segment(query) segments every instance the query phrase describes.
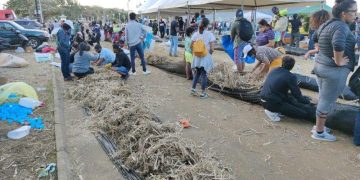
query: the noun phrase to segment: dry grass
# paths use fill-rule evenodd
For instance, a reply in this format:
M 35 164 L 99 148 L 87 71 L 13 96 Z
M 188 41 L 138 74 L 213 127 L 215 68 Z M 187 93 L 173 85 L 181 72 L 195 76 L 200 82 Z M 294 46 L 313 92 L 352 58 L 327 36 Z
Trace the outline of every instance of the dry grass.
M 91 118 L 95 123 L 93 124 L 96 129 L 112 138 L 118 146 L 119 150 L 114 156 L 115 159 L 121 160 L 128 169 L 132 169 L 138 174 L 148 179 L 231 179 L 230 170 L 222 165 L 214 156 L 206 152 L 190 140 L 182 138 L 175 126 L 171 124 L 161 124 L 156 117 L 136 96 L 128 85 L 114 77 L 110 72 L 98 71 L 99 73 L 88 77 L 70 87 L 66 96 L 76 102 L 80 102 L 83 107 L 87 107 L 91 110 L 93 115 Z
M 218 65 L 207 75 L 209 80 L 223 88 L 237 89 L 241 89 L 256 90 L 260 89 L 262 82 L 257 80 L 253 79 L 251 73 L 242 74 L 240 73 L 234 72 L 232 68 L 232 64 L 228 63 L 222 63 Z

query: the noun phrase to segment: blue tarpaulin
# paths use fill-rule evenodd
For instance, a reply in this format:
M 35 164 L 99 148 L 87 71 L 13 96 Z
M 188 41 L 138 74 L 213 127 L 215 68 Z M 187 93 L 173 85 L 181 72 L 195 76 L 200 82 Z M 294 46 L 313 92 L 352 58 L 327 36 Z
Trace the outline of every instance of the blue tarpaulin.
M 31 108 L 27 108 L 19 105 L 18 103 L 5 103 L 0 106 L 0 120 L 3 121 L 7 121 L 10 125 L 14 122 L 24 125 L 26 121 L 30 124 L 31 128 L 42 129 L 44 129 L 44 125 L 41 117 L 35 118 L 31 117 L 32 113 L 33 115 L 33 111 Z

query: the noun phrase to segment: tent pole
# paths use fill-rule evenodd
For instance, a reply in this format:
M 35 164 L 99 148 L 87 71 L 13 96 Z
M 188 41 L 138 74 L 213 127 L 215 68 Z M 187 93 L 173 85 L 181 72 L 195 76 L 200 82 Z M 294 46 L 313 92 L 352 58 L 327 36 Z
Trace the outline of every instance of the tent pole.
M 213 9 L 213 27 L 212 31 L 215 32 L 215 28 L 216 24 L 215 21 L 216 11 L 217 10 Z
M 191 26 L 190 25 L 190 20 L 191 22 L 190 17 L 190 7 L 188 1 L 187 2 L 187 10 L 188 16 L 187 23 L 187 27 Z
M 158 9 L 157 21 L 158 25 L 158 29 L 160 30 L 160 10 Z

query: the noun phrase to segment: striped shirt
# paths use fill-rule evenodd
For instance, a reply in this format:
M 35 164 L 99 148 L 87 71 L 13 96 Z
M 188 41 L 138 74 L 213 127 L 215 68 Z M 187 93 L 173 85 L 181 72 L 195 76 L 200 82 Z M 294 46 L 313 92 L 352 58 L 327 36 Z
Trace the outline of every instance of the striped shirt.
M 282 55 L 277 49 L 272 48 L 264 46 L 260 46 L 256 48 L 256 59 L 261 62 L 268 62 L 270 63 L 278 57 Z

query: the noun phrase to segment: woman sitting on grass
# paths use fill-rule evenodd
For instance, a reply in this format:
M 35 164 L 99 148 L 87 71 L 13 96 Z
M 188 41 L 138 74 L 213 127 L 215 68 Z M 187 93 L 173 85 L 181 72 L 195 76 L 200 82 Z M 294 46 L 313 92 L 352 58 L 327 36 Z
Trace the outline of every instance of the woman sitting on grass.
M 90 50 L 90 46 L 86 43 L 84 42 L 79 45 L 79 52 L 76 53 L 74 57 L 74 61 L 72 69 L 73 74 L 80 79 L 81 78 L 85 77 L 90 74 L 94 74 L 94 70 L 91 66 L 90 68 L 90 61 L 95 61 L 97 58 L 97 56 L 95 56 L 89 52 Z

